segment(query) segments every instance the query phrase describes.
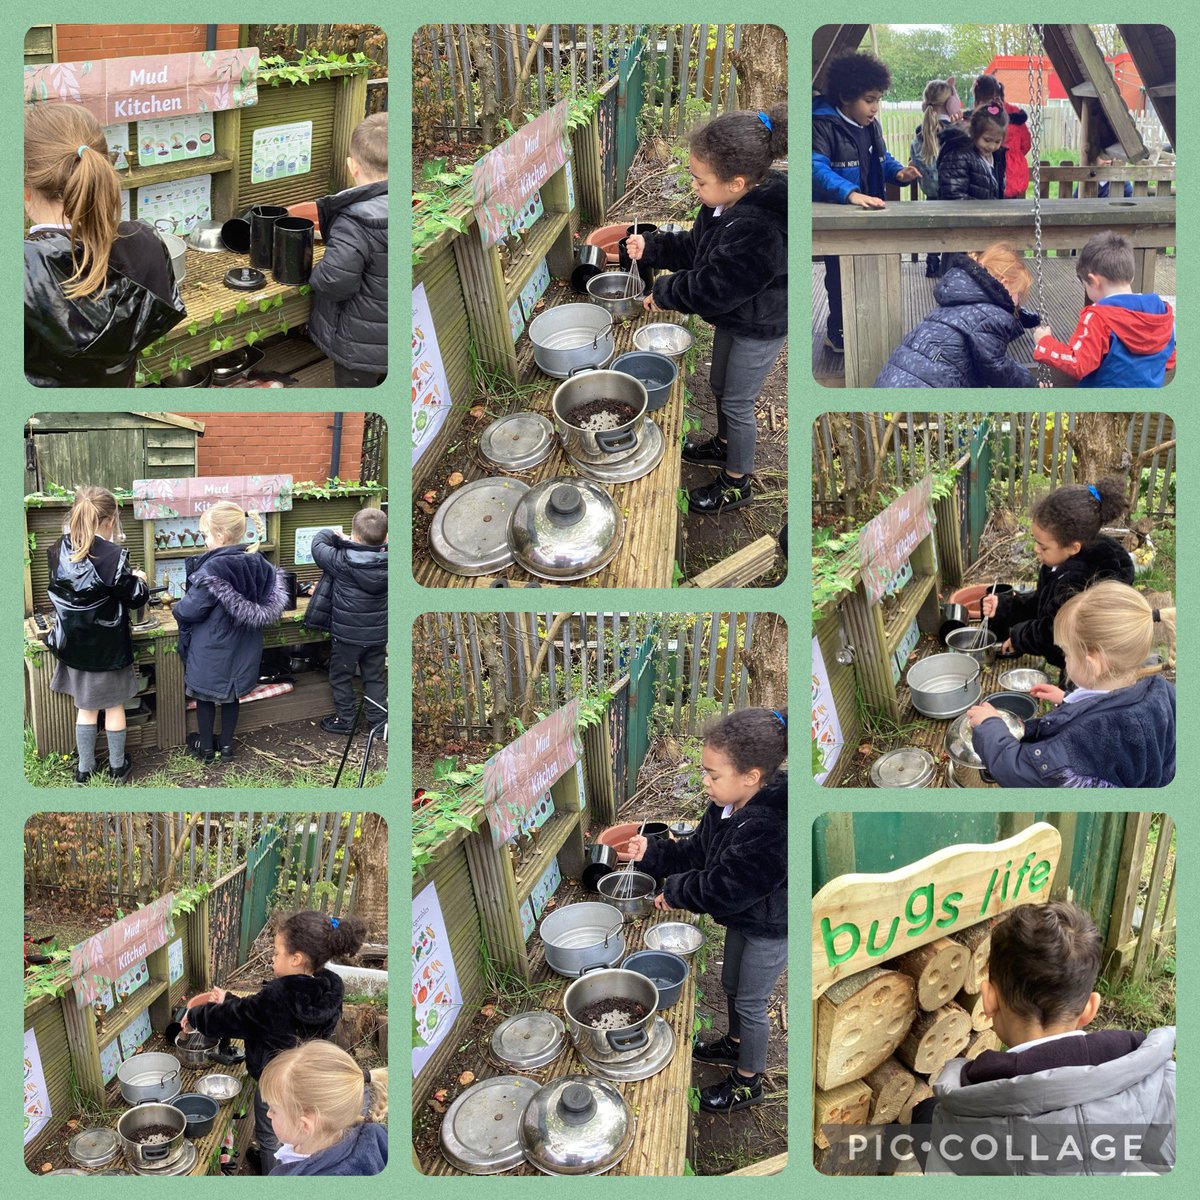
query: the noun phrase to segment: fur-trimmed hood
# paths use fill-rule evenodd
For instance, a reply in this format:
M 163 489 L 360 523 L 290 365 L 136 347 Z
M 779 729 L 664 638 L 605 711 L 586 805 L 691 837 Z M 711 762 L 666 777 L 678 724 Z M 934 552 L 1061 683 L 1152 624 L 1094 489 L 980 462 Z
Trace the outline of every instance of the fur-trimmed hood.
M 188 586 L 202 586 L 208 589 L 236 623 L 248 628 L 261 629 L 279 620 L 287 602 L 287 592 L 280 572 L 266 560 L 256 554 L 247 553 L 242 546 L 216 548 L 189 562 Z

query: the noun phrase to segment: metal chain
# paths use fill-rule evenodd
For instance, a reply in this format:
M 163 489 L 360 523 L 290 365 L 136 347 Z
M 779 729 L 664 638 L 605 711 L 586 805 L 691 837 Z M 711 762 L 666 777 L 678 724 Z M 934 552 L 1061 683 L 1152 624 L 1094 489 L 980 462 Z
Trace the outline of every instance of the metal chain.
M 1045 322 L 1043 286 L 1043 255 L 1040 157 L 1043 128 L 1044 97 L 1042 24 L 1024 26 L 1027 55 L 1028 91 L 1030 103 L 1030 116 L 1029 123 L 1031 140 L 1034 232 L 1034 285 L 1038 311 Z M 1049 372 L 1045 364 L 1037 363 L 1034 369 L 1039 383 L 1049 382 Z M 1033 37 L 1036 32 L 1037 43 L 1036 90 L 1035 79 Z

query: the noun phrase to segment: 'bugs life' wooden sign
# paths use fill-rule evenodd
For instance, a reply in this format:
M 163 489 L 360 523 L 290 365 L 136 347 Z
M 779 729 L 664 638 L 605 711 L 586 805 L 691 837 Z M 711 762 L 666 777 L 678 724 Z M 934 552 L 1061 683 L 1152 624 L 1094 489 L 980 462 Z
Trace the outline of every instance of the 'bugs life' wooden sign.
M 1048 899 L 1061 849 L 1060 833 L 1051 825 L 1039 821 L 1013 837 L 999 842 L 950 846 L 893 872 L 878 874 L 846 874 L 829 881 L 812 899 L 812 995 L 815 1000 L 835 981 L 1021 905 Z

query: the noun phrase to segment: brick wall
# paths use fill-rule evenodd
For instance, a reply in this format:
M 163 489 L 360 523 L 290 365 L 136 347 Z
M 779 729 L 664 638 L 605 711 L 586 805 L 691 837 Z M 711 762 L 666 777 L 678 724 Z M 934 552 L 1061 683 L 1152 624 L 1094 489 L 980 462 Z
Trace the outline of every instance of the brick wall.
M 204 51 L 207 43 L 207 26 L 203 24 L 150 25 L 144 24 L 96 25 L 79 24 L 75 25 L 59 24 L 57 28 L 58 61 L 63 62 L 128 57 L 155 57 L 161 55 Z M 217 25 L 217 49 L 237 48 L 239 26 L 235 24 Z
M 180 415 L 206 423 L 205 433 L 198 441 L 198 474 L 202 476 L 243 475 L 261 473 L 288 473 L 298 481 L 313 480 L 322 482 L 327 478 L 330 462 L 333 414 L 308 412 L 268 413 L 205 413 L 189 412 Z M 364 413 L 344 413 L 339 476 L 344 479 L 360 480 L 364 423 Z

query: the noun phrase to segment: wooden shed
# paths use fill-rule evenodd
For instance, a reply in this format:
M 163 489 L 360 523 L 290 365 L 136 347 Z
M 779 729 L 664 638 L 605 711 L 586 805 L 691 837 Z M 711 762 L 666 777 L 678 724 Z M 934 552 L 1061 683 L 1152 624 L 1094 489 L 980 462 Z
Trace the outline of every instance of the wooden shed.
M 133 478 L 195 477 L 197 473 L 197 438 L 204 433 L 205 423 L 170 413 L 114 412 L 47 412 L 33 414 L 26 427 L 24 494 L 50 491 L 54 485 L 71 490 L 84 483 L 114 489 L 128 489 Z

